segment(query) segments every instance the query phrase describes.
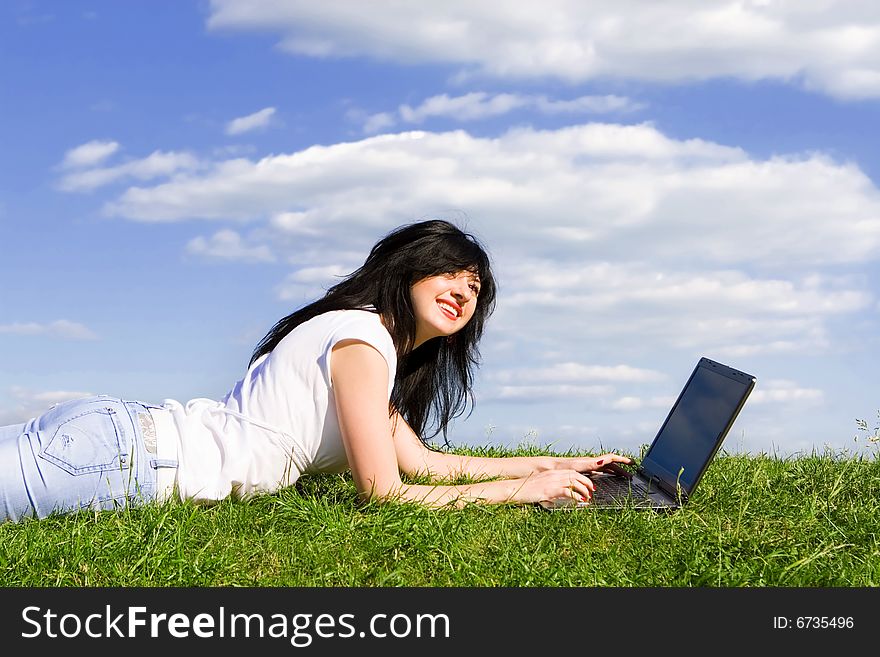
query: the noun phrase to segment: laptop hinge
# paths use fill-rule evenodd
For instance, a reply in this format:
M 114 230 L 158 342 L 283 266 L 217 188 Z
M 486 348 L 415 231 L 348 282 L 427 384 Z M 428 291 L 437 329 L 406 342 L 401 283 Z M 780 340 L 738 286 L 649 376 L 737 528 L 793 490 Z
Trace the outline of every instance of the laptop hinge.
M 664 484 L 663 480 L 659 476 L 650 474 L 643 468 L 640 467 L 637 472 L 648 485 L 650 490 L 653 487 L 677 502 L 679 501 L 677 492 L 674 487 L 672 489 Z M 683 501 L 687 500 L 687 494 L 682 490 L 681 500 Z
M 654 485 L 665 494 L 671 498 L 677 503 L 679 502 L 679 493 L 676 487 L 672 487 L 666 486 L 660 478 L 656 476 L 652 476 L 649 478 L 652 485 Z M 686 501 L 688 497 L 686 492 L 682 490 L 680 495 L 682 504 Z

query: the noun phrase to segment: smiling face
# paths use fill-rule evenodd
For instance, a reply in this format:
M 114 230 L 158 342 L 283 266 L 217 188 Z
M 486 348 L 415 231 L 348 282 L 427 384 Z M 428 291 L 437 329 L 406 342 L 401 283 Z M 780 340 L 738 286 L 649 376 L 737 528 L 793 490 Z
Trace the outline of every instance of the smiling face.
M 411 287 L 411 298 L 416 320 L 416 334 L 414 348 L 435 337 L 452 335 L 463 328 L 474 314 L 480 287 L 479 277 L 474 273 L 467 270 L 454 274 L 447 274 L 428 277 L 417 282 Z

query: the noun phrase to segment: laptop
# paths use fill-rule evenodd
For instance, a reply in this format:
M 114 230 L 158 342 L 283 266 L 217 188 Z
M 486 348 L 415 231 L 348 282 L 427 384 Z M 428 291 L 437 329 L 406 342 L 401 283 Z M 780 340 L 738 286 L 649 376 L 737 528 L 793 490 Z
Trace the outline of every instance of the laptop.
M 578 502 L 568 499 L 552 500 L 539 503 L 546 509 L 609 508 L 677 509 L 687 503 L 745 403 L 756 382 L 756 377 L 704 357 L 699 361 L 642 460 L 633 470 L 623 473 L 590 473 L 595 486 L 594 496 L 590 502 Z

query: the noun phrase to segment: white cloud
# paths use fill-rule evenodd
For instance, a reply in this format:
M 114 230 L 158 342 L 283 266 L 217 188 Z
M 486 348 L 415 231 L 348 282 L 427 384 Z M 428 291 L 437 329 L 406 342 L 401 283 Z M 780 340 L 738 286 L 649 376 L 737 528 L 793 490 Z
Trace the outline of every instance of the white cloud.
M 118 151 L 120 146 L 118 142 L 110 141 L 93 140 L 88 142 L 67 151 L 61 164 L 61 167 L 66 169 L 96 166 L 113 154 Z
M 632 412 L 654 409 L 666 411 L 671 408 L 676 398 L 667 394 L 657 394 L 658 387 L 669 389 L 668 377 L 657 371 L 626 366 L 587 366 L 576 363 L 565 363 L 546 368 L 539 367 L 531 368 L 501 369 L 488 373 L 480 402 L 508 402 L 523 403 L 585 399 L 594 399 L 594 404 L 588 412 L 593 413 L 601 409 L 623 412 Z M 825 394 L 819 389 L 801 387 L 794 381 L 778 379 L 762 381 L 749 398 L 750 405 L 805 403 L 809 404 L 822 403 Z M 619 394 L 620 386 L 631 392 L 634 386 L 639 386 L 646 394 Z
M 749 404 L 792 403 L 820 403 L 824 401 L 824 394 L 822 390 L 814 388 L 804 388 L 789 380 L 776 379 L 764 382 L 750 395 Z
M 484 92 L 474 92 L 452 98 L 446 94 L 430 97 L 414 108 L 407 105 L 401 105 L 398 111 L 402 120 L 409 123 L 422 123 L 426 118 L 438 116 L 448 117 L 463 121 L 482 119 L 489 117 L 502 115 L 530 104 L 529 98 L 518 94 L 502 94 L 490 95 Z
M 299 234 L 303 235 L 320 236 L 321 231 L 315 221 L 313 213 L 305 212 L 280 212 L 270 217 L 270 224 L 280 232 L 284 234 L 295 235 Z
M 533 383 L 556 382 L 582 383 L 593 381 L 626 382 L 645 382 L 662 380 L 665 376 L 657 371 L 625 365 L 606 366 L 602 365 L 586 365 L 575 362 L 562 362 L 546 367 L 498 370 L 489 375 L 489 380 L 501 383 Z
M 350 273 L 353 269 L 340 265 L 327 265 L 323 266 L 303 267 L 288 275 L 277 290 L 279 299 L 287 301 L 307 302 L 323 295 L 330 286 L 339 281 L 341 277 Z
M 760 278 L 733 270 L 663 270 L 632 262 L 575 264 L 536 260 L 526 261 L 509 270 L 503 278 L 506 294 L 495 319 L 503 338 L 509 331 L 537 335 L 541 344 L 571 343 L 570 334 L 587 343 L 645 345 L 645 349 L 671 348 L 728 357 L 780 353 L 815 353 L 828 349 L 830 341 L 827 325 L 831 319 L 870 308 L 873 296 L 853 280 L 851 288 L 836 280 L 795 281 L 778 278 Z M 552 324 L 546 322 L 546 317 L 554 317 Z
M 608 77 L 673 83 L 731 77 L 749 81 L 767 79 L 796 83 L 843 99 L 880 97 L 880 7 L 875 3 L 814 0 L 786 3 L 751 0 L 674 0 L 658 3 L 630 0 L 609 3 L 598 0 L 549 0 L 539 3 L 523 0 L 499 5 L 456 0 L 440 3 L 401 3 L 390 0 L 339 0 L 329 5 L 297 0 L 281 3 L 270 0 L 212 0 L 208 26 L 212 30 L 255 30 L 280 34 L 280 48 L 291 53 L 314 57 L 366 56 L 402 64 L 444 63 L 459 67 L 458 79 L 485 75 L 503 79 L 554 78 L 575 84 Z
M 364 121 L 363 130 L 365 134 L 372 134 L 380 132 L 387 128 L 392 127 L 396 124 L 396 120 L 393 114 L 385 112 L 368 115 Z
M 272 262 L 276 259 L 268 245 L 247 246 L 237 232 L 227 229 L 215 232 L 211 237 L 199 236 L 190 240 L 186 248 L 188 252 L 197 255 L 224 260 L 261 262 Z
M 511 283 L 523 292 L 512 291 L 506 299 L 510 305 L 536 306 L 565 299 L 567 303 L 587 312 L 602 310 L 618 306 L 661 307 L 676 311 L 689 306 L 705 307 L 711 303 L 725 306 L 738 313 L 760 305 L 761 312 L 788 319 L 805 315 L 818 316 L 846 313 L 863 309 L 870 305 L 871 297 L 863 291 L 836 288 L 843 283 L 830 279 L 818 279 L 814 276 L 799 282 L 780 279 L 755 279 L 741 272 L 729 270 L 703 271 L 681 270 L 670 273 L 631 263 L 554 264 L 549 262 L 522 263 Z
M 544 114 L 555 114 L 568 113 L 575 114 L 590 113 L 629 112 L 640 109 L 642 105 L 624 97 L 612 95 L 597 96 L 593 95 L 583 96 L 569 100 L 552 100 L 543 95 L 530 95 L 505 93 L 493 95 L 485 92 L 472 92 L 461 96 L 438 95 L 427 98 L 415 107 L 406 104 L 400 105 L 395 113 L 386 112 L 370 115 L 354 110 L 349 111 L 348 115 L 351 120 L 362 121 L 364 134 L 373 134 L 395 125 L 400 121 L 409 124 L 420 124 L 431 118 L 440 117 L 461 121 L 474 121 L 503 115 L 518 109 L 529 108 Z
M 864 262 L 875 257 L 880 245 L 880 195 L 868 177 L 853 164 L 839 163 L 820 153 L 755 160 L 739 149 L 697 139 L 673 140 L 650 125 L 591 124 L 552 130 L 515 129 L 495 138 L 478 138 L 461 131 L 443 133 L 415 132 L 391 134 L 252 160 L 243 158 L 216 162 L 205 170 L 149 187 L 132 187 L 105 207 L 107 214 L 145 221 L 172 221 L 194 218 L 251 221 L 275 215 L 274 228 L 304 236 L 333 234 L 334 244 L 363 250 L 380 232 L 411 219 L 462 208 L 479 219 L 495 245 L 559 259 L 642 259 L 679 265 L 682 260 L 714 266 L 749 263 L 786 268 Z
M 589 113 L 596 114 L 616 112 L 631 112 L 645 108 L 644 104 L 634 101 L 630 98 L 614 95 L 587 95 L 568 100 L 554 100 L 542 95 L 527 97 L 530 102 L 534 104 L 538 111 L 544 114 L 581 113 Z
M 84 166 L 62 176 L 58 186 L 62 191 L 73 192 L 86 192 L 115 182 L 133 179 L 144 181 L 170 176 L 176 173 L 195 170 L 200 164 L 193 154 L 185 153 L 156 151 L 145 158 L 131 160 L 115 166 L 91 168 Z
M 268 127 L 272 118 L 276 112 L 276 108 L 272 107 L 268 107 L 246 116 L 236 118 L 228 122 L 225 129 L 226 134 L 231 135 L 236 135 Z
M 97 335 L 90 329 L 83 324 L 63 319 L 44 324 L 35 322 L 15 323 L 0 325 L 0 334 L 45 336 L 53 338 L 76 340 L 92 340 L 97 339 Z
M 670 409 L 675 402 L 675 398 L 662 396 L 658 397 L 644 398 L 633 396 L 623 396 L 611 402 L 610 406 L 613 410 L 622 411 L 639 411 L 646 408 L 665 409 Z
M 613 392 L 613 387 L 605 385 L 551 384 L 541 385 L 504 385 L 481 396 L 481 401 L 514 401 L 518 403 L 533 403 L 572 399 L 579 399 L 606 396 Z
M 594 398 L 609 399 L 615 392 L 615 384 L 639 384 L 661 381 L 666 377 L 658 371 L 624 365 L 587 365 L 577 362 L 561 362 L 548 366 L 505 368 L 493 369 L 486 377 L 485 392 L 479 396 L 482 401 L 494 401 L 524 403 L 553 400 Z

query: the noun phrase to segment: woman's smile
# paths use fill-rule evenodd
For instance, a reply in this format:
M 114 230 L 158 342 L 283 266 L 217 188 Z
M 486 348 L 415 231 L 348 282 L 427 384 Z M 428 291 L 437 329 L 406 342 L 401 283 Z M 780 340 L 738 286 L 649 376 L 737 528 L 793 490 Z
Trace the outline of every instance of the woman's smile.
M 444 299 L 438 299 L 437 303 L 443 313 L 452 320 L 454 321 L 460 318 L 463 310 L 458 304 L 453 301 Z

